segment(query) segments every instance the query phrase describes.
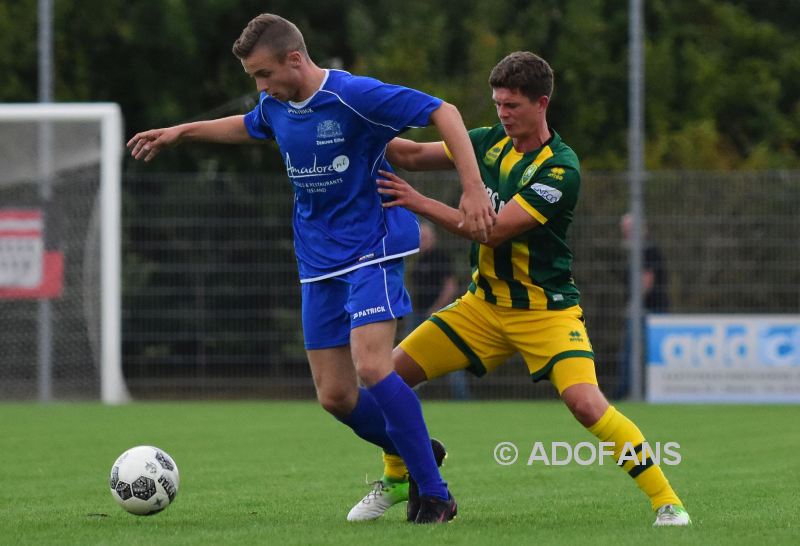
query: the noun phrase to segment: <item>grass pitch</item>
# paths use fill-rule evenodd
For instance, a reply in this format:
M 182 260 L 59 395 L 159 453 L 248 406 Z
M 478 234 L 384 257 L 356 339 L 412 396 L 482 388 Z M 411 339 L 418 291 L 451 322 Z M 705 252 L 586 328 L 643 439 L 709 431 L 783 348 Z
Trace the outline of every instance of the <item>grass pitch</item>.
M 797 511 L 800 406 L 654 406 L 618 403 L 618 408 L 638 424 L 650 443 L 678 442 L 681 464 L 663 468 L 694 519 L 692 529 L 653 529 L 649 503 L 630 478 L 612 464 L 548 466 L 540 462 L 525 464 L 535 443 L 595 441 L 558 402 L 423 403 L 432 434 L 445 442 L 451 452 L 443 471 L 459 503 L 459 517 L 449 525 L 418 527 L 404 522 L 404 504 L 393 508 L 378 521 L 354 524 L 344 521 L 349 508 L 366 493 L 365 475 L 377 480 L 382 468 L 378 449 L 361 441 L 312 402 L 146 404 L 106 407 L 96 404 L 0 404 L 0 544 L 114 545 L 119 544 L 278 544 L 458 544 L 502 546 L 516 544 L 796 544 L 800 526 Z M 116 505 L 108 490 L 108 473 L 117 455 L 138 443 L 157 445 L 175 457 L 181 473 L 181 487 L 173 506 L 151 518 L 129 515 Z M 515 442 L 521 452 L 517 463 L 505 467 L 495 463 L 493 448 L 501 441 Z

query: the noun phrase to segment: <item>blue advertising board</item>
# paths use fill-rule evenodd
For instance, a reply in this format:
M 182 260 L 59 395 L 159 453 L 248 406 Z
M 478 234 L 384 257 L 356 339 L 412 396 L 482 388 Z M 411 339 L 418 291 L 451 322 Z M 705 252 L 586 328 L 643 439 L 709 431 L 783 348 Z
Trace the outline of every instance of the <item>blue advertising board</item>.
M 646 325 L 646 356 L 647 400 L 653 402 L 791 403 L 800 403 L 800 315 L 648 315 Z

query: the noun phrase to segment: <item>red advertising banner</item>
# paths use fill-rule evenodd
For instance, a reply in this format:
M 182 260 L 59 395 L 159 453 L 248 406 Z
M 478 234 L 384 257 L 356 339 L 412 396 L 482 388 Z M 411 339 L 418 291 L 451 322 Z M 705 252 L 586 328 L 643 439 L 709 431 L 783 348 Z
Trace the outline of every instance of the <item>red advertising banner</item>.
M 14 209 L 0 209 L 0 298 L 17 299 L 44 299 L 61 297 L 63 287 L 64 258 L 60 251 L 46 249 L 44 239 L 44 217 L 40 209 Z

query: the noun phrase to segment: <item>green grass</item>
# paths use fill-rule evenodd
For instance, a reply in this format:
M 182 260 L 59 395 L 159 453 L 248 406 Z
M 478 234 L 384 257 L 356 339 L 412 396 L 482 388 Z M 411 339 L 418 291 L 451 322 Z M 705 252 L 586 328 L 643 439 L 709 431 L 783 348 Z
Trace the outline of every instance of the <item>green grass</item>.
M 366 492 L 364 478 L 376 479 L 382 471 L 378 449 L 361 441 L 314 404 L 297 402 L 148 404 L 108 407 L 95 404 L 0 405 L 0 544 L 188 544 L 467 544 L 471 545 L 554 544 L 796 544 L 800 525 L 797 515 L 800 406 L 657 406 L 622 404 L 617 406 L 638 424 L 650 442 L 679 442 L 682 464 L 663 468 L 695 521 L 690 529 L 653 529 L 649 503 L 630 478 L 612 465 L 598 466 L 525 464 L 534 443 L 595 441 L 558 402 L 458 403 L 424 403 L 432 435 L 444 440 L 450 451 L 444 474 L 459 502 L 459 518 L 450 525 L 419 528 L 404 522 L 404 505 L 393 508 L 379 521 L 355 524 L 344 521 L 348 508 Z M 174 505 L 154 517 L 136 517 L 123 512 L 111 498 L 107 483 L 111 464 L 122 451 L 137 444 L 154 444 L 173 455 L 181 470 L 181 487 Z M 512 466 L 499 466 L 492 457 L 495 444 L 508 440 L 520 446 L 520 460 Z

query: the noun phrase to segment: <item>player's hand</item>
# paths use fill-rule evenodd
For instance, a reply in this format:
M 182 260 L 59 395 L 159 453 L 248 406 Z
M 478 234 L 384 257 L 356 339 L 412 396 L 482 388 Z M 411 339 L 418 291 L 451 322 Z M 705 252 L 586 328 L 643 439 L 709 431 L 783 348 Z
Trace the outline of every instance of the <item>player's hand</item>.
M 179 142 L 180 136 L 180 130 L 176 127 L 149 130 L 138 133 L 131 138 L 127 143 L 127 147 L 131 150 L 131 156 L 138 160 L 150 161 L 164 149 L 175 145 Z
M 409 183 L 395 174 L 387 171 L 379 170 L 379 173 L 383 178 L 377 178 L 378 189 L 378 193 L 392 197 L 394 199 L 381 204 L 385 208 L 397 206 L 403 206 L 415 213 L 419 212 L 419 205 L 426 198 L 414 189 Z
M 465 226 L 473 239 L 480 242 L 487 242 L 496 221 L 496 214 L 485 191 L 477 189 L 463 192 L 459 205 L 459 209 L 462 215 L 462 220 L 458 227 L 460 228 Z

